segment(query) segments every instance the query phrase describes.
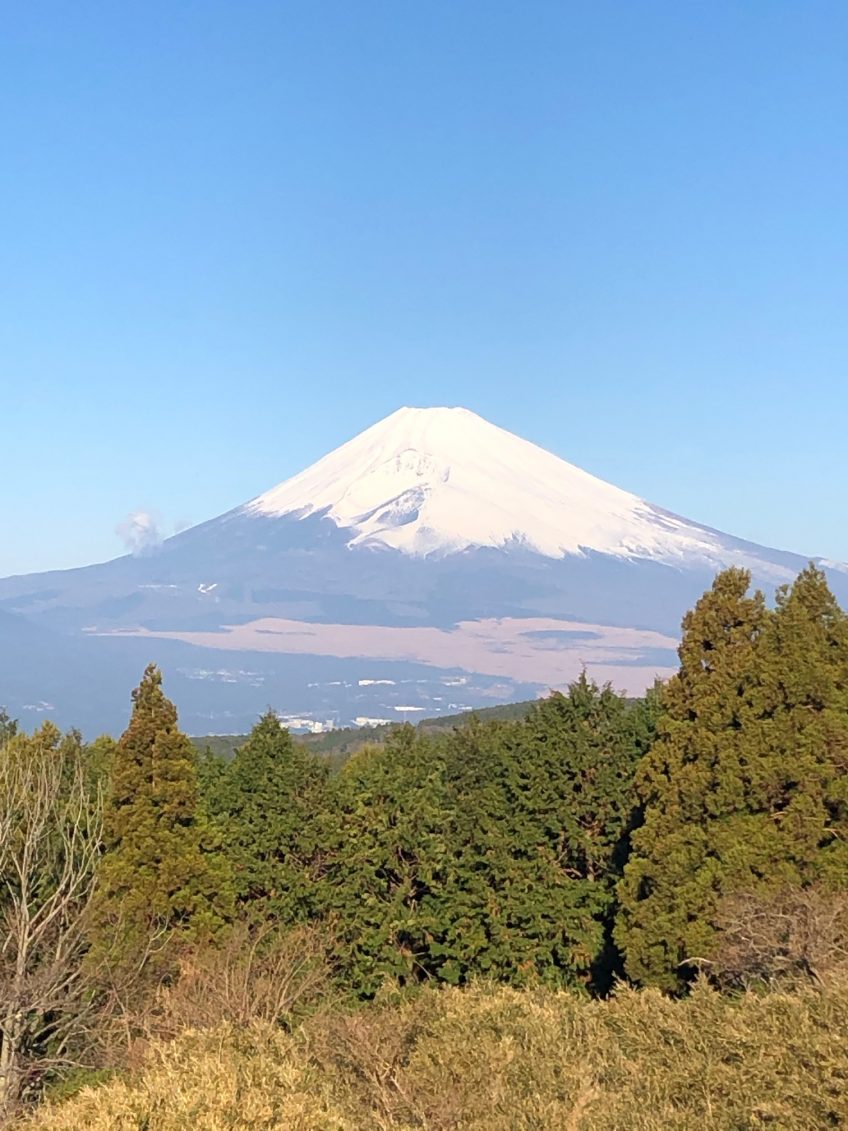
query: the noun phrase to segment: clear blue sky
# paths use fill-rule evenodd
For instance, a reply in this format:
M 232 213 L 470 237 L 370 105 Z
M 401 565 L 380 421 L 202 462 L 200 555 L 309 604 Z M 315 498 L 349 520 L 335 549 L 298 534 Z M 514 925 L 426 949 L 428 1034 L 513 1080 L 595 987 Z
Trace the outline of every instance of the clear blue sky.
M 848 560 L 848 5 L 842 0 L 706 2 L 394 0 L 94 3 L 29 2 L 6 7 L 0 37 L 0 362 L 2 523 L 0 574 L 87 563 L 121 552 L 115 527 L 134 507 L 154 508 L 166 526 L 208 518 L 264 490 L 402 404 L 462 404 L 622 486 L 694 519 L 767 544 Z

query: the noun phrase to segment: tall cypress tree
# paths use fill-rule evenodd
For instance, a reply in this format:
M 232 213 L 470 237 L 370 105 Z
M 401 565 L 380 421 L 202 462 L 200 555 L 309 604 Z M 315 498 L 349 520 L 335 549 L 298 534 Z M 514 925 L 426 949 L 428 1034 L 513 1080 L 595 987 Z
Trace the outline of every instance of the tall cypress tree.
M 824 880 L 835 885 L 847 883 L 848 794 L 845 785 L 848 761 L 848 628 L 822 574 L 811 567 L 778 594 L 776 611 L 768 612 L 761 595 L 747 596 L 748 576 L 738 569 L 724 572 L 684 621 L 680 672 L 664 687 L 658 740 L 640 767 L 638 782 L 645 809 L 644 825 L 634 834 L 632 855 L 619 888 L 621 911 L 615 937 L 626 953 L 626 970 L 633 979 L 675 989 L 684 986 L 693 969 L 689 960 L 708 957 L 715 943 L 715 924 L 720 900 L 729 895 Z
M 766 777 L 762 787 L 784 855 L 803 884 L 816 879 L 829 886 L 848 886 L 848 618 L 838 605 L 821 571 L 811 565 L 800 574 L 793 585 L 778 592 L 776 611 L 761 643 Z
M 684 618 L 679 672 L 663 687 L 657 740 L 639 768 L 637 786 L 644 809 L 644 824 L 632 836 L 633 851 L 619 888 L 620 914 L 614 937 L 626 956 L 626 971 L 632 979 L 674 989 L 684 984 L 689 970 L 681 966 L 687 959 L 704 955 L 711 943 L 710 916 L 731 871 L 743 882 L 758 855 L 765 859 L 773 855 L 759 845 L 764 829 L 750 826 L 750 768 L 759 755 L 759 738 L 753 725 L 760 711 L 756 649 L 769 615 L 762 594 L 747 595 L 750 579 L 746 571 L 731 569 L 718 575 L 711 588 Z
M 229 889 L 222 861 L 203 851 L 204 823 L 197 806 L 197 757 L 190 740 L 178 729 L 176 708 L 163 694 L 161 672 L 150 664 L 133 696 L 131 721 L 114 749 L 104 824 L 105 854 L 101 870 L 99 916 L 102 929 L 107 932 L 119 927 L 130 940 L 141 939 L 161 928 L 201 934 L 215 930 L 229 911 Z

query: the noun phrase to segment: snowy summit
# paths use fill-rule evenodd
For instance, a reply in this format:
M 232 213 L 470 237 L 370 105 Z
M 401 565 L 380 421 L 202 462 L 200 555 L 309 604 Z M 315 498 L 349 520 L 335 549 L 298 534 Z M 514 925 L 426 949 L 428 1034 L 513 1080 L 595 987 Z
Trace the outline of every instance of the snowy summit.
M 102 729 L 106 689 L 137 671 L 139 657 L 160 659 L 176 669 L 198 733 L 249 726 L 272 694 L 282 697 L 290 722 L 336 718 L 357 723 L 481 707 L 494 699 L 526 699 L 589 670 L 591 677 L 636 694 L 675 669 L 674 646 L 682 612 L 699 598 L 719 568 L 744 565 L 767 597 L 804 568 L 808 558 L 734 538 L 663 510 L 460 408 L 403 408 L 259 498 L 166 539 L 149 553 L 129 554 L 81 569 L 0 579 L 0 644 L 5 631 L 9 659 L 0 676 L 14 710 L 31 712 L 46 697 L 70 726 L 87 695 L 66 681 L 65 672 L 98 672 L 91 725 Z M 823 564 L 838 600 L 848 603 L 848 570 Z
M 728 547 L 723 535 L 663 511 L 462 408 L 406 408 L 401 408 L 290 479 L 245 505 L 241 513 L 302 518 L 321 513 L 350 533 L 349 546 L 385 546 L 413 556 L 446 555 L 475 547 L 524 548 L 553 559 L 592 551 L 627 558 L 645 558 L 674 563 L 742 561 L 745 555 Z

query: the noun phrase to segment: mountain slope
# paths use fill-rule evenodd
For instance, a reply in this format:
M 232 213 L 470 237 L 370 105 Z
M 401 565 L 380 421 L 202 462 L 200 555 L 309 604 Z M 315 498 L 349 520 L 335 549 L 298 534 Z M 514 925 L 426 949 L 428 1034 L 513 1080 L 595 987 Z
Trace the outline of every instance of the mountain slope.
M 89 666 L 108 654 L 110 670 L 156 658 L 182 673 L 184 702 L 192 706 L 194 730 L 237 730 L 268 703 L 295 715 L 309 710 L 316 719 L 395 718 L 400 711 L 434 714 L 532 694 L 564 683 L 585 665 L 594 676 L 635 694 L 672 667 L 679 619 L 724 565 L 744 565 L 767 592 L 793 577 L 807 562 L 800 556 L 758 546 L 666 512 L 461 409 L 401 409 L 292 478 L 238 508 L 168 539 L 156 552 L 83 568 L 0 580 L 0 610 L 26 619 L 37 652 L 37 630 L 49 630 L 65 649 L 75 640 L 84 643 Z M 837 598 L 848 602 L 848 572 L 825 562 Z M 14 683 L 21 697 L 46 699 L 34 680 Z
M 677 517 L 593 476 L 537 446 L 495 426 L 464 408 L 400 409 L 295 476 L 242 507 L 242 514 L 301 518 L 321 514 L 349 533 L 348 546 L 385 546 L 413 555 L 448 554 L 474 547 L 521 548 L 552 558 L 589 552 L 659 561 L 674 565 L 706 565 L 712 569 L 732 562 L 751 563 L 782 578 L 784 569 L 756 551 L 707 528 Z

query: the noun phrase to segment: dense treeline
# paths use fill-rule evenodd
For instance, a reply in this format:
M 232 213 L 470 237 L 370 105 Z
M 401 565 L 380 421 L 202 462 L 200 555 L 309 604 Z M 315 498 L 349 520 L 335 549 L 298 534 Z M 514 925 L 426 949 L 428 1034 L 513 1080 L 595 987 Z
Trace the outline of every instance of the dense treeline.
M 604 997 L 621 981 L 683 995 L 700 971 L 722 992 L 799 976 L 820 984 L 848 955 L 844 892 L 848 881 L 848 624 L 819 571 L 810 566 L 770 609 L 742 570 L 726 570 L 684 620 L 679 673 L 635 703 L 583 677 L 514 720 L 471 721 L 446 734 L 398 728 L 384 744 L 359 749 L 339 768 L 294 740 L 269 711 L 229 761 L 198 752 L 180 730 L 157 668 L 149 667 L 134 694 L 130 725 L 117 742 L 104 738 L 89 746 L 46 725 L 29 737 L 0 717 L 0 867 L 4 938 L 0 971 L 0 1104 L 6 1113 L 70 1075 L 128 1065 L 142 1042 L 217 1023 L 290 1025 L 319 999 L 362 1003 L 389 991 L 412 996 L 423 985 L 465 986 L 482 978 L 514 987 Z
M 634 816 L 633 777 L 638 759 L 648 748 L 652 727 L 649 703 L 632 704 L 583 677 L 565 695 L 556 694 L 539 704 L 523 722 L 471 724 L 447 735 L 430 737 L 408 726 L 397 730 L 385 744 L 358 751 L 335 777 L 290 736 L 271 713 L 263 717 L 229 765 L 205 765 L 205 807 L 218 831 L 240 915 L 255 923 L 324 921 L 332 926 L 334 964 L 344 985 L 357 996 L 371 997 L 389 977 L 401 985 L 437 979 L 457 985 L 480 973 L 519 985 L 535 981 L 605 989 L 615 965 L 610 934 L 614 894 Z

